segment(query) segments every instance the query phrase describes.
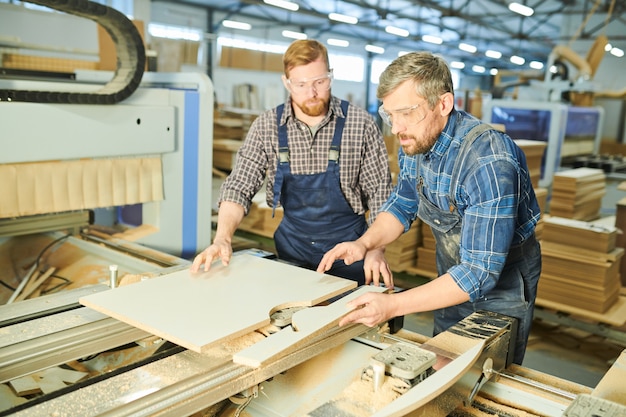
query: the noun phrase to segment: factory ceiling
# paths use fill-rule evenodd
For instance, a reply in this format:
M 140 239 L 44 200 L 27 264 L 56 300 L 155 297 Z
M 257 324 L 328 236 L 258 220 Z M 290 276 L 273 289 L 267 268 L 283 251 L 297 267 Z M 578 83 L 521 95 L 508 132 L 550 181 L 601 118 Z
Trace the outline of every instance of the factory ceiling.
M 509 0 L 290 0 L 298 9 L 291 11 L 266 3 L 274 0 L 251 0 L 235 1 L 213 0 L 179 0 L 178 3 L 205 7 L 212 17 L 212 32 L 216 34 L 224 20 L 253 21 L 255 29 L 261 29 L 269 40 L 276 31 L 285 29 L 306 34 L 308 38 L 321 39 L 335 38 L 344 39 L 357 39 L 366 44 L 381 47 L 396 54 L 400 51 L 426 49 L 449 57 L 480 65 L 493 66 L 494 59 L 486 56 L 485 51 L 491 50 L 503 53 L 498 65 L 513 66 L 507 62 L 511 56 L 521 56 L 528 62 L 535 60 L 545 63 L 554 46 L 569 43 L 574 39 L 580 41 L 589 40 L 589 46 L 599 35 L 607 35 L 612 43 L 626 50 L 626 0 L 517 0 L 520 4 L 533 8 L 532 16 L 524 16 L 509 10 Z M 330 12 L 355 18 L 359 21 L 351 24 L 329 19 Z M 441 39 L 440 44 L 423 41 L 425 35 Z M 388 25 L 403 30 L 405 34 L 388 33 Z M 475 52 L 458 49 L 466 45 L 477 47 Z M 348 49 L 360 47 L 358 43 L 352 43 Z

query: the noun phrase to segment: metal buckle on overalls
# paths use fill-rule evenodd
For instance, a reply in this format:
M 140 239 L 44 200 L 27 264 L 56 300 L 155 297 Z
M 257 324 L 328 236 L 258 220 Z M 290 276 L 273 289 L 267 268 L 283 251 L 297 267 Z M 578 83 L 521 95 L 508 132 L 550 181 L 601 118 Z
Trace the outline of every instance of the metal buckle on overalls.
M 330 149 L 329 152 L 329 160 L 334 161 L 338 161 L 340 152 L 339 151 L 338 149 Z
M 290 154 L 288 150 L 279 150 L 279 162 L 281 163 L 285 163 L 289 162 L 290 158 Z

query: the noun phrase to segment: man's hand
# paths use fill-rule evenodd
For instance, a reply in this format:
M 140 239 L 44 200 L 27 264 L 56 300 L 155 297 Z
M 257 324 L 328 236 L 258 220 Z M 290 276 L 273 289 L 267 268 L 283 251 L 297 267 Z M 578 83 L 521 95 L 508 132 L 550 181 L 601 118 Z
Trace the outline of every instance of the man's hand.
M 190 269 L 192 273 L 197 273 L 203 266 L 204 272 L 208 272 L 213 261 L 220 257 L 223 265 L 226 266 L 229 264 L 232 254 L 232 247 L 230 241 L 223 239 L 215 239 L 213 243 L 202 252 L 195 257 Z
M 384 253 L 382 249 L 377 249 L 366 252 L 364 263 L 365 281 L 365 285 L 372 283 L 376 286 L 380 286 L 380 277 L 382 276 L 384 284 L 388 288 L 393 288 L 394 286 L 392 273 L 388 264 L 384 256 Z
M 349 265 L 355 262 L 362 260 L 367 252 L 366 247 L 357 241 L 353 241 L 349 242 L 344 242 L 338 244 L 324 255 L 317 268 L 317 272 L 324 273 L 332 268 L 334 262 L 338 259 L 343 259 L 345 264 Z
M 393 317 L 393 296 L 389 294 L 375 293 L 371 292 L 363 295 L 347 303 L 347 308 L 355 308 L 340 320 L 339 327 L 351 323 L 361 323 L 369 327 L 371 327 L 388 320 Z

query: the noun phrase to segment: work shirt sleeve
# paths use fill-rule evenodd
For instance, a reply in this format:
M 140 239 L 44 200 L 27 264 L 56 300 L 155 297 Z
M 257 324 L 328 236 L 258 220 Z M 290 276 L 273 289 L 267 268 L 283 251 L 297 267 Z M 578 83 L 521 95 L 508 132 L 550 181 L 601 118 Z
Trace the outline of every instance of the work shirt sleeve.
M 235 165 L 230 174 L 223 183 L 220 189 L 219 204 L 223 201 L 229 201 L 239 204 L 244 207 L 246 215 L 250 208 L 252 200 L 263 184 L 269 163 L 269 156 L 264 141 L 264 135 L 271 131 L 271 117 L 275 117 L 275 113 L 269 112 L 260 116 L 252 123 L 245 140 L 237 152 Z M 271 160 L 275 163 L 274 159 Z
M 520 190 L 520 172 L 515 162 L 492 154 L 491 160 L 475 161 L 473 169 L 468 168 L 469 174 L 464 177 L 458 196 L 457 207 L 463 218 L 459 253 L 461 262 L 447 271 L 463 291 L 468 293 L 470 301 L 474 302 L 494 288 L 506 262 L 507 255 L 515 234 Z
M 368 223 L 373 223 L 381 208 L 388 198 L 393 188 L 389 165 L 389 159 L 387 149 L 380 130 L 373 120 L 369 120 L 364 131 L 365 136 L 361 167 L 359 178 L 359 186 L 361 190 L 361 194 L 366 206 L 369 210 Z

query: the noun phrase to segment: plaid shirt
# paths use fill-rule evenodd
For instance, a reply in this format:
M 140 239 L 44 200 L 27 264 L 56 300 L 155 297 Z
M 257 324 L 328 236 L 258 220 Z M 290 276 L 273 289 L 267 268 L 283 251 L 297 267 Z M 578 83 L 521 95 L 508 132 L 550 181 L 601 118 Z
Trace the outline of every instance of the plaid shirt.
M 525 155 L 509 136 L 490 130 L 478 137 L 466 154 L 459 155 L 460 146 L 469 131 L 481 121 L 464 112 L 453 110 L 446 126 L 432 149 L 424 154 L 409 157 L 399 150 L 400 175 L 397 186 L 387 202 L 381 209 L 394 215 L 408 229 L 417 216 L 419 201 L 417 191 L 418 181 L 422 181 L 425 197 L 441 210 L 447 211 L 454 205 L 462 219 L 460 250 L 461 263 L 448 271 L 459 286 L 470 295 L 470 300 L 474 301 L 494 287 L 506 261 L 510 247 L 518 245 L 533 234 L 540 215 L 539 208 L 528 172 Z M 455 201 L 450 201 L 453 166 L 459 157 L 461 164 L 459 178 L 452 193 Z
M 371 214 L 368 219 L 371 224 L 382 205 L 390 194 L 392 187 L 387 151 L 379 128 L 368 112 L 350 104 L 342 137 L 339 163 L 341 189 L 349 204 L 357 214 L 363 214 L 369 209 Z M 278 157 L 278 137 L 276 119 L 276 108 L 263 113 L 253 122 L 245 140 L 237 154 L 234 168 L 221 187 L 219 201 L 230 201 L 242 205 L 247 213 L 250 207 L 252 199 L 266 180 L 266 199 L 269 206 L 273 205 L 273 189 Z M 327 170 L 328 162 L 328 154 L 336 124 L 336 115 L 342 115 L 339 98 L 331 97 L 328 113 L 317 127 L 314 136 L 306 124 L 296 119 L 292 109 L 290 100 L 286 101 L 281 123 L 287 125 L 290 155 L 291 174 L 298 175 L 316 174 Z

